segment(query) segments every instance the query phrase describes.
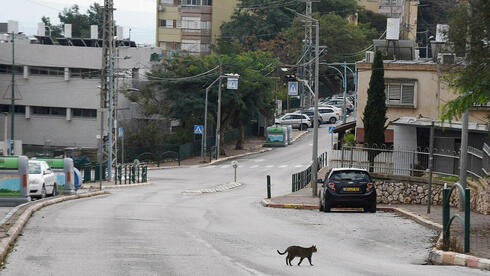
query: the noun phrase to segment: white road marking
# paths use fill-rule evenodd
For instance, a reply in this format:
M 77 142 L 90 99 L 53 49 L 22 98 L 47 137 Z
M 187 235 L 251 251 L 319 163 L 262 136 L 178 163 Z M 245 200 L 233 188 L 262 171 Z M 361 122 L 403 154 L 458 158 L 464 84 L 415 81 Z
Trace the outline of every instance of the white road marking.
M 256 168 L 260 166 L 258 165 L 254 165 L 249 168 Z
M 219 167 L 223 169 L 224 168 L 228 168 L 231 166 L 229 165 L 222 165 L 224 166 Z
M 274 167 L 274 165 L 268 165 L 265 167 L 270 168 Z
M 288 167 L 288 165 L 280 165 L 279 168 L 284 168 Z
M 304 166 L 303 165 L 295 165 L 295 168 L 299 168 Z

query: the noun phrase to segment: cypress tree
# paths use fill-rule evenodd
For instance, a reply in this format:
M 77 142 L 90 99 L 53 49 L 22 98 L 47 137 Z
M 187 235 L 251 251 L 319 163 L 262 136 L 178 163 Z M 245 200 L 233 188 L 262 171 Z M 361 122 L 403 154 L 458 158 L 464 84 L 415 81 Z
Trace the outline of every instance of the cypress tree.
M 369 85 L 367 103 L 365 107 L 363 115 L 364 133 L 364 142 L 370 147 L 380 146 L 384 144 L 385 141 L 384 132 L 386 128 L 385 124 L 387 120 L 386 115 L 386 100 L 384 78 L 384 67 L 381 52 L 377 50 L 372 66 L 372 72 Z M 374 158 L 381 152 L 370 150 L 368 153 L 368 157 L 370 164 L 370 171 L 373 171 L 374 162 Z

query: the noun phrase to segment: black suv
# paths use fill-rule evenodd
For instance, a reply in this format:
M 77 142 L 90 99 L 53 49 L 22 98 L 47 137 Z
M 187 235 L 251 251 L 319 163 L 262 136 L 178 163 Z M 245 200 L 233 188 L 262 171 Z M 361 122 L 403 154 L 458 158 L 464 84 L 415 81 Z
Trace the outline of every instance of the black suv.
M 364 169 L 350 168 L 334 168 L 329 173 L 324 180 L 318 180 L 318 182 L 322 184 L 320 195 L 320 211 L 330 212 L 331 208 L 342 207 L 349 207 L 362 208 L 367 212 L 376 213 L 376 190 L 374 185 L 374 181 L 368 172 Z

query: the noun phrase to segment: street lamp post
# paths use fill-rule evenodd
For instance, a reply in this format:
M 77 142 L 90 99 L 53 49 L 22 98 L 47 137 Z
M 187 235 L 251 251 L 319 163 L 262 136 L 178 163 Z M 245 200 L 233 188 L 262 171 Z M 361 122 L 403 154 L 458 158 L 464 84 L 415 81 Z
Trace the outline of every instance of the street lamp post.
M 201 146 L 202 144 L 201 151 L 201 162 L 204 162 L 205 160 L 205 151 L 207 147 L 207 123 L 208 103 L 208 94 L 211 87 L 219 80 L 220 80 L 221 76 L 220 76 L 215 80 L 206 88 L 205 97 L 205 103 L 204 122 L 204 128 L 202 137 L 202 141 Z

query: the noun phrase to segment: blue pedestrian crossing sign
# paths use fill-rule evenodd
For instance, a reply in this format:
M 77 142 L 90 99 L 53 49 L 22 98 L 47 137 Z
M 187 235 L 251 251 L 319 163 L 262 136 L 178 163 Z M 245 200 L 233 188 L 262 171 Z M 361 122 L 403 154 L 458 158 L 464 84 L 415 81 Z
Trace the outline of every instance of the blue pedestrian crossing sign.
M 337 128 L 334 126 L 329 126 L 328 128 L 329 134 L 333 134 L 333 131 Z
M 288 82 L 288 95 L 293 96 L 297 96 L 298 94 L 298 82 Z
M 203 134 L 203 125 L 194 125 L 194 134 L 201 135 Z

